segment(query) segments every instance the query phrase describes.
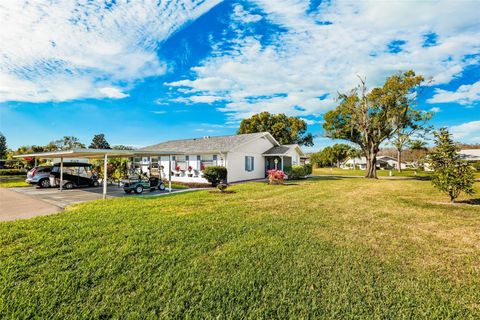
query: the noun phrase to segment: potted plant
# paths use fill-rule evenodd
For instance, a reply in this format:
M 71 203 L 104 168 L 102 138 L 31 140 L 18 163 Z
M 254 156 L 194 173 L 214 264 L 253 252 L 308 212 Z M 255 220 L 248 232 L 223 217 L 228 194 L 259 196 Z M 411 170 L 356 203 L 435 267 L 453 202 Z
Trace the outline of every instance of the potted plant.
M 187 173 L 188 177 L 192 177 L 193 175 L 192 169 L 193 171 L 193 169 L 190 165 L 188 168 L 188 175 Z
M 178 176 L 176 177 L 180 176 L 180 166 L 177 165 L 175 168 L 175 176 Z

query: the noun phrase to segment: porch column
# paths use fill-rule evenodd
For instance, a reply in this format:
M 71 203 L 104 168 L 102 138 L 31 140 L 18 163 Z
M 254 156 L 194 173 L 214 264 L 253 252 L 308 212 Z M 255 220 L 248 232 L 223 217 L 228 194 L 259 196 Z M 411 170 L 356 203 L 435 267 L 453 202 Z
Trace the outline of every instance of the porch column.
M 107 164 L 108 156 L 106 153 L 104 156 L 104 167 L 103 184 L 103 199 L 106 199 L 107 191 Z
M 37 157 L 34 157 L 34 166 L 37 167 Z
M 169 192 L 172 192 L 171 181 L 171 155 L 169 155 L 168 160 L 169 158 L 168 165 L 168 186 Z
M 61 157 L 60 168 L 60 192 L 62 192 L 63 188 L 63 157 Z
M 284 171 L 284 158 L 282 155 L 281 160 L 281 171 Z

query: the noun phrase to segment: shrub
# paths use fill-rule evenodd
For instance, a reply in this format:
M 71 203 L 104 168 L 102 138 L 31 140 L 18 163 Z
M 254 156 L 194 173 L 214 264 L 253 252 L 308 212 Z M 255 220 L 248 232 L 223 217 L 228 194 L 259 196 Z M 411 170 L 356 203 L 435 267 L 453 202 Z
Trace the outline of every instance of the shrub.
M 432 184 L 439 190 L 448 194 L 451 202 L 455 202 L 455 199 L 463 192 L 469 195 L 473 195 L 474 191 L 473 185 L 475 181 L 474 174 L 474 169 L 461 159 L 458 153 L 458 149 L 451 137 L 451 135 L 445 128 L 441 128 L 438 132 L 434 133 L 435 137 L 435 148 L 429 155 L 429 164 L 433 171 Z
M 305 176 L 310 175 L 311 175 L 313 171 L 312 164 L 306 164 L 302 167 L 304 167 L 304 170 Z
M 216 187 L 222 180 L 226 180 L 227 178 L 227 170 L 225 167 L 221 166 L 210 166 L 206 168 L 205 169 L 203 174 L 205 178 L 205 179 L 211 183 L 213 187 Z
M 11 175 L 23 175 L 27 173 L 27 170 L 23 169 L 0 169 L 0 175 L 6 175 L 4 176 Z
M 285 179 L 285 174 L 284 172 L 280 170 L 273 169 L 268 171 L 267 172 L 270 185 L 271 184 L 283 184 Z

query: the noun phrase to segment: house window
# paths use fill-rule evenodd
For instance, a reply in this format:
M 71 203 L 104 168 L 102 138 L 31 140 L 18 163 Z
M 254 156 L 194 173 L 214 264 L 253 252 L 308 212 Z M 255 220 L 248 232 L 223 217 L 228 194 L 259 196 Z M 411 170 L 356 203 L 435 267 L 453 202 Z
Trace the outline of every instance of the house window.
M 254 171 L 254 157 L 252 156 L 245 156 L 245 171 L 249 172 Z

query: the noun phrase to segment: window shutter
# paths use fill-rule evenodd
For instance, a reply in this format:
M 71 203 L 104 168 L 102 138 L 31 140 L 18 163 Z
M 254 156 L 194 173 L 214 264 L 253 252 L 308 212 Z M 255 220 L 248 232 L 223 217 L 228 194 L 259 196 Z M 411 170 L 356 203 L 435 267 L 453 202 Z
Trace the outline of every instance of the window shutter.
M 201 156 L 199 155 L 197 155 L 197 161 L 200 161 L 201 160 Z
M 254 157 L 251 157 L 251 171 L 254 171 Z
M 190 156 L 186 155 L 186 161 L 189 161 L 189 157 Z
M 248 171 L 248 158 L 249 157 L 245 156 L 245 171 Z

